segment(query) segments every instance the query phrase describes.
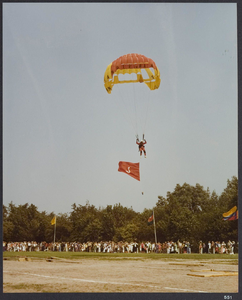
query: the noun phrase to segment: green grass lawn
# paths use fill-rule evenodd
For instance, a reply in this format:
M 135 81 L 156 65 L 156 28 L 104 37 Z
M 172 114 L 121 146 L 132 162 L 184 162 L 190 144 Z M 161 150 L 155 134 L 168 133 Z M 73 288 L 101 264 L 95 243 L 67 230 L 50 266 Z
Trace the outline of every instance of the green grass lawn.
M 3 254 L 3 258 L 16 259 L 20 257 L 30 257 L 38 259 L 41 259 L 55 257 L 66 259 L 118 259 L 123 258 L 132 259 L 130 258 L 137 259 L 139 258 L 143 260 L 146 259 L 170 259 L 168 260 L 177 259 L 190 259 L 197 260 L 215 259 L 238 260 L 238 254 L 231 255 L 225 254 L 200 254 L 196 253 L 192 254 L 178 254 L 148 253 L 150 254 L 144 253 L 105 253 L 83 252 L 57 252 L 49 251 L 43 252 L 45 251 L 33 252 L 9 252 L 5 251 Z

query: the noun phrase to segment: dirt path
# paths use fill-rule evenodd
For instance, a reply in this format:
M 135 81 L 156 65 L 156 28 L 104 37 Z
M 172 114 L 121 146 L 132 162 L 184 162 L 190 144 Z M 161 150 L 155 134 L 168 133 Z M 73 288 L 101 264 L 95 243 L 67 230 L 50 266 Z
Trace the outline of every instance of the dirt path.
M 238 275 L 234 276 L 238 270 L 238 265 L 230 264 L 225 261 L 218 263 L 218 261 L 207 261 L 175 260 L 175 261 L 140 259 L 115 259 L 111 260 L 88 259 L 67 261 L 55 259 L 49 263 L 45 260 L 36 260 L 32 259 L 31 261 L 23 261 L 3 260 L 3 293 L 48 293 L 52 292 L 61 293 L 68 293 L 103 292 L 107 293 L 112 292 L 125 292 L 130 293 L 134 292 L 177 293 L 238 293 Z M 224 271 L 230 272 L 230 276 L 224 276 L 229 274 Z

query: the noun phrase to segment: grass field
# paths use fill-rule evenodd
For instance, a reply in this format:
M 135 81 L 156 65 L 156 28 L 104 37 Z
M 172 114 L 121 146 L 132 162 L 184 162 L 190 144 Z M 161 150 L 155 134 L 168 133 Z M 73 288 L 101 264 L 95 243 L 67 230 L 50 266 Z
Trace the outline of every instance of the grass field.
M 117 258 L 118 259 L 122 258 L 133 259 L 131 258 L 137 259 L 139 258 L 143 260 L 146 259 L 157 259 L 155 260 L 164 259 L 170 260 L 175 259 L 208 260 L 217 260 L 215 259 L 221 260 L 225 259 L 226 260 L 230 260 L 238 263 L 238 254 L 231 255 L 225 254 L 200 254 L 196 253 L 192 254 L 174 254 L 152 253 L 105 253 L 83 252 L 57 252 L 49 251 L 43 252 L 45 251 L 33 252 L 3 252 L 3 258 L 14 259 L 21 257 L 28 257 L 44 259 L 45 258 L 56 257 L 66 259 L 89 259 L 87 258 L 94 259 L 113 259 Z

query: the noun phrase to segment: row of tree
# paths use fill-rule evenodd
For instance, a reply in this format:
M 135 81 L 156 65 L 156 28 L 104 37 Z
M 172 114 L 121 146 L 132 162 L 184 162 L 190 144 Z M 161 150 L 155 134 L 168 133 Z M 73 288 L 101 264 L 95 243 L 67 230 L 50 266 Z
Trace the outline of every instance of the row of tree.
M 219 197 L 214 190 L 211 194 L 208 188 L 206 191 L 201 185 L 192 186 L 186 183 L 182 185 L 177 184 L 173 192 L 168 192 L 166 197 L 158 196 L 158 200 L 154 208 L 156 225 L 157 238 L 158 242 L 173 241 L 188 241 L 193 245 L 198 245 L 199 241 L 219 241 L 238 240 L 238 220 L 232 221 L 224 221 L 222 215 L 238 203 L 238 181 L 237 177 L 232 177 L 232 179 L 227 181 L 227 186 Z M 136 212 L 131 208 L 123 207 L 120 203 L 113 206 L 108 204 L 106 208 L 97 208 L 88 202 L 84 205 L 80 205 L 73 204 L 71 213 L 62 213 L 57 215 L 56 230 L 56 241 L 77 241 L 81 242 L 94 241 L 143 241 L 154 241 L 154 230 L 153 226 L 148 226 L 147 221 L 152 212 L 152 209 L 145 209 L 142 213 Z M 35 205 L 26 203 L 27 204 L 16 206 L 11 202 L 8 207 L 3 205 L 3 238 L 5 242 L 16 241 L 34 241 L 39 242 L 44 241 L 49 242 L 53 242 L 53 228 L 51 221 L 55 213 L 39 212 Z

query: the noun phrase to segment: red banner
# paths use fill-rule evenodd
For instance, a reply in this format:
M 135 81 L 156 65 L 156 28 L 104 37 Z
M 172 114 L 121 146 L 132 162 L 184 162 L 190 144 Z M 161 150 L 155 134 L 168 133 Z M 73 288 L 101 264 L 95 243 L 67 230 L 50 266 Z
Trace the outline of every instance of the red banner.
M 140 163 L 135 163 L 120 161 L 119 163 L 119 167 L 118 171 L 121 172 L 123 172 L 136 179 L 136 180 L 140 181 L 139 164 Z

